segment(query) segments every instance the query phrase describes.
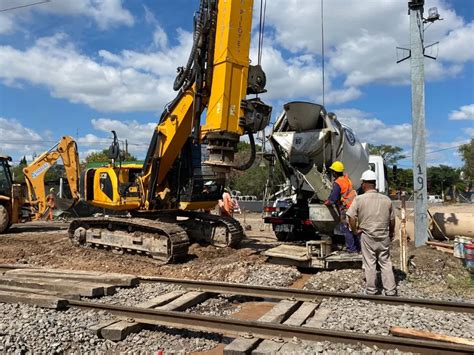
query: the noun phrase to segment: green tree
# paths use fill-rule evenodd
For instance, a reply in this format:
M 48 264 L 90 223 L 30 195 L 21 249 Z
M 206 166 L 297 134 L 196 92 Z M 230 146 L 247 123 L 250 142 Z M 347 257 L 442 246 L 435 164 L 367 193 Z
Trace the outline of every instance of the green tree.
M 406 158 L 406 156 L 402 154 L 403 150 L 402 148 L 396 146 L 386 145 L 375 145 L 369 144 L 368 146 L 370 154 L 383 156 L 382 157 L 387 165 L 395 165 L 398 161 Z
M 257 157 L 252 167 L 244 171 L 232 170 L 229 177 L 229 186 L 231 189 L 240 191 L 244 195 L 253 195 L 260 199 L 263 198 L 265 187 L 269 172 L 268 161 L 263 166 L 261 156 L 257 153 L 261 152 L 261 146 L 256 144 Z M 248 160 L 251 153 L 251 148 L 249 143 L 243 142 L 239 142 L 236 150 L 238 150 L 234 159 L 235 165 L 239 165 L 244 163 Z M 284 178 L 280 171 L 278 164 L 274 170 L 272 176 L 274 188 L 278 190 L 278 184 L 284 182 Z M 271 194 L 277 191 L 270 191 Z
M 110 162 L 110 158 L 108 156 L 108 149 L 104 149 L 104 150 L 97 152 L 93 152 L 88 155 L 85 159 L 85 163 L 106 163 Z M 136 157 L 129 153 L 127 153 L 123 151 L 121 151 L 122 159 L 122 161 L 134 161 L 138 160 Z
M 468 185 L 469 191 L 472 187 L 472 183 L 474 179 L 474 137 L 469 143 L 462 145 L 459 149 L 463 162 L 462 173 L 463 171 L 464 179 Z
M 462 183 L 460 179 L 460 170 L 449 166 L 443 165 L 433 166 L 427 168 L 428 190 L 429 193 L 437 194 L 441 194 L 442 190 L 445 190 L 451 186 L 455 186 L 459 189 L 463 188 Z
M 398 191 L 399 189 L 411 193 L 413 189 L 413 173 L 412 169 L 407 169 L 397 168 L 397 174 L 396 179 L 393 174 L 393 170 L 388 168 L 388 174 L 389 188 L 392 190 Z
M 11 169 L 15 183 L 24 183 L 25 181 L 24 173 L 23 172 L 23 168 L 27 166 L 27 161 L 25 155 L 20 161 L 18 165 L 12 167 Z

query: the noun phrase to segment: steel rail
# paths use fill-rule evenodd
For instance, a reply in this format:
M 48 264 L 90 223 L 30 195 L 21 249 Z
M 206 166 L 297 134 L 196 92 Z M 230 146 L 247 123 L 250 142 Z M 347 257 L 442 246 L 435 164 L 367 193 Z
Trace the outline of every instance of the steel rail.
M 187 289 L 193 289 L 208 292 L 268 298 L 281 299 L 292 299 L 300 301 L 314 301 L 323 298 L 354 299 L 368 301 L 376 303 L 394 305 L 407 305 L 453 312 L 474 313 L 474 303 L 442 301 L 431 299 L 421 299 L 367 295 L 359 294 L 343 293 L 309 290 L 252 285 L 210 281 L 181 279 L 175 279 L 159 277 L 140 276 L 140 282 L 156 282 L 172 284 L 181 286 Z
M 249 321 L 227 318 L 221 318 L 181 312 L 121 306 L 69 300 L 69 306 L 75 308 L 98 311 L 107 311 L 122 319 L 133 320 L 133 322 L 210 332 L 222 333 L 249 337 L 270 339 L 281 338 L 289 340 L 296 338 L 309 341 L 326 341 L 353 344 L 360 343 L 369 346 L 376 346 L 380 348 L 431 354 L 444 354 L 465 353 L 472 354 L 474 350 L 472 346 L 434 341 L 418 340 L 388 336 L 370 335 L 357 333 L 306 327 L 300 327 L 254 321 Z

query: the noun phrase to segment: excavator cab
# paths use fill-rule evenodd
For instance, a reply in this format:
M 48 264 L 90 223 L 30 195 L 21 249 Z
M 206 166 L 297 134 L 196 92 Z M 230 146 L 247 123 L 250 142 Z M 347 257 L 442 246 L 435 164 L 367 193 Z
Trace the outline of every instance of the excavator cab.
M 6 232 L 12 223 L 17 223 L 19 219 L 21 206 L 24 203 L 22 195 L 21 186 L 13 183 L 10 167 L 11 157 L 7 156 L 0 156 L 0 233 Z
M 87 202 L 95 206 L 105 208 L 120 210 L 126 210 L 139 208 L 141 201 L 139 193 L 139 188 L 136 182 L 137 175 L 141 173 L 142 166 L 139 164 L 126 164 L 119 166 L 110 165 L 103 167 L 87 169 L 85 173 L 84 186 L 84 197 Z
M 140 191 L 141 187 L 139 178 L 142 174 L 143 165 L 139 164 L 121 163 L 120 159 L 120 149 L 116 133 L 113 130 L 113 141 L 109 149 L 109 157 L 112 161 L 106 166 L 87 169 L 84 178 L 84 197 L 87 202 L 98 207 L 122 211 L 140 209 L 144 207 L 143 195 Z M 226 178 L 213 175 L 203 175 L 201 160 L 201 145 L 192 143 L 192 139 L 188 139 L 180 155 L 170 171 L 170 182 L 167 186 L 167 194 L 173 198 L 169 203 L 178 204 L 180 210 L 212 209 L 222 196 Z
M 10 198 L 11 196 L 12 182 L 12 178 L 10 168 L 9 161 L 11 161 L 11 157 L 5 156 L 0 156 L 0 199 L 3 199 L 3 197 L 7 197 Z

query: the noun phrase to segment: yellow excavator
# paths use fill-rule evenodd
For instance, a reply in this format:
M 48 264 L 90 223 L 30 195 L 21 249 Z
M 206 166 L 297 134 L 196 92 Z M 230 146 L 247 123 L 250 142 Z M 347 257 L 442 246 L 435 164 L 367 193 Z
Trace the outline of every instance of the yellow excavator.
M 37 220 L 42 219 L 47 212 L 48 208 L 46 202 L 45 177 L 48 170 L 61 158 L 63 162 L 71 194 L 72 201 L 77 202 L 80 198 L 78 189 L 79 177 L 79 164 L 78 153 L 76 143 L 71 137 L 65 136 L 56 144 L 52 148 L 45 152 L 23 169 L 27 188 L 26 194 L 24 188 L 21 184 L 14 184 L 10 168 L 11 157 L 7 156 L 0 156 L 0 234 L 6 232 L 12 224 L 33 220 Z
M 165 263 L 174 261 L 187 254 L 190 239 L 203 240 L 218 246 L 237 246 L 243 235 L 242 227 L 234 219 L 213 215 L 198 211 L 212 208 L 221 197 L 227 174 L 232 169 L 246 170 L 255 161 L 255 144 L 252 135 L 268 126 L 271 114 L 271 107 L 262 102 L 258 95 L 265 92 L 266 77 L 260 65 L 250 65 L 249 55 L 252 23 L 253 0 L 201 0 L 194 19 L 194 34 L 192 48 L 186 66 L 179 68 L 173 87 L 178 92 L 176 98 L 168 104 L 161 116 L 154 132 L 142 167 L 123 166 L 120 161 L 120 149 L 116 135 L 108 153 L 112 163 L 108 166 L 86 170 L 83 179 L 83 197 L 87 203 L 113 211 L 123 211 L 123 216 L 113 216 L 82 218 L 73 220 L 69 228 L 69 236 L 75 244 L 107 248 L 120 253 L 125 251 L 147 254 Z M 234 157 L 240 137 L 245 134 L 249 136 L 252 152 L 248 162 L 240 166 L 234 166 Z M 207 155 L 201 150 L 207 145 Z M 246 95 L 256 95 L 252 99 Z
M 76 202 L 80 199 L 79 188 L 79 161 L 77 145 L 73 138 L 69 136 L 63 136 L 57 144 L 47 151 L 42 154 L 26 167 L 23 170 L 27 187 L 27 199 L 30 207 L 31 219 L 36 220 L 42 219 L 48 211 L 48 207 L 46 202 L 45 179 L 46 174 L 51 167 L 61 158 L 62 159 L 71 195 L 72 201 Z

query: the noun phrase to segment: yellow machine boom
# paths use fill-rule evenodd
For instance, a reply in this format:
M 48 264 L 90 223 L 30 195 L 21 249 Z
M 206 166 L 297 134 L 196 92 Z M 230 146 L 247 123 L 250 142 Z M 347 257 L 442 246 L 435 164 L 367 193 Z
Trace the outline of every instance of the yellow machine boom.
M 63 136 L 61 140 L 48 151 L 43 153 L 30 164 L 23 169 L 28 192 L 28 198 L 30 205 L 34 207 L 33 219 L 40 219 L 45 213 L 47 209 L 46 201 L 45 178 L 47 172 L 60 158 L 62 160 L 73 200 L 78 201 L 80 197 L 79 190 L 79 162 L 77 146 L 72 137 L 68 136 Z
M 114 163 L 106 167 L 86 170 L 84 199 L 93 205 L 118 211 L 129 211 L 141 217 L 155 218 L 166 211 L 166 219 L 170 220 L 186 211 L 212 208 L 221 196 L 227 175 L 232 168 L 243 170 L 251 166 L 255 157 L 253 134 L 265 128 L 270 119 L 271 107 L 264 104 L 258 97 L 247 99 L 246 95 L 263 93 L 266 81 L 265 74 L 259 65 L 251 66 L 249 56 L 252 22 L 253 0 L 201 0 L 199 9 L 195 16 L 194 41 L 187 64 L 180 68 L 173 87 L 178 93 L 175 99 L 165 108 L 155 129 L 141 171 L 121 165 L 117 137 L 109 150 Z M 134 248 L 130 240 L 130 231 L 110 233 L 110 229 L 122 229 L 126 224 L 122 221 L 109 222 L 105 220 L 92 231 L 91 221 L 82 223 L 76 222 L 70 229 L 71 237 L 80 244 L 87 242 L 115 247 L 126 244 L 128 249 L 145 251 L 153 248 Z M 235 245 L 235 240 L 240 239 L 243 230 L 233 220 L 225 222 L 225 218 L 220 218 L 221 223 L 209 215 L 188 212 L 190 223 L 184 227 L 188 230 L 199 231 L 211 238 L 217 238 L 218 225 L 224 229 L 224 245 Z M 252 149 L 251 160 L 242 166 L 234 166 L 234 156 L 240 136 L 248 133 Z M 168 240 L 166 258 L 173 259 L 173 233 L 168 234 L 165 230 L 163 240 Z M 201 143 L 207 144 L 208 158 L 204 161 L 201 150 Z M 138 224 L 130 222 L 129 228 L 137 231 Z M 153 229 L 149 222 L 141 229 L 149 231 Z M 105 232 L 102 227 L 107 225 L 109 231 Z M 155 243 L 151 237 L 146 243 Z M 160 254 L 156 251 L 148 253 L 155 255 Z M 92 237 L 99 234 L 105 237 Z M 234 239 L 227 237 L 233 235 Z

